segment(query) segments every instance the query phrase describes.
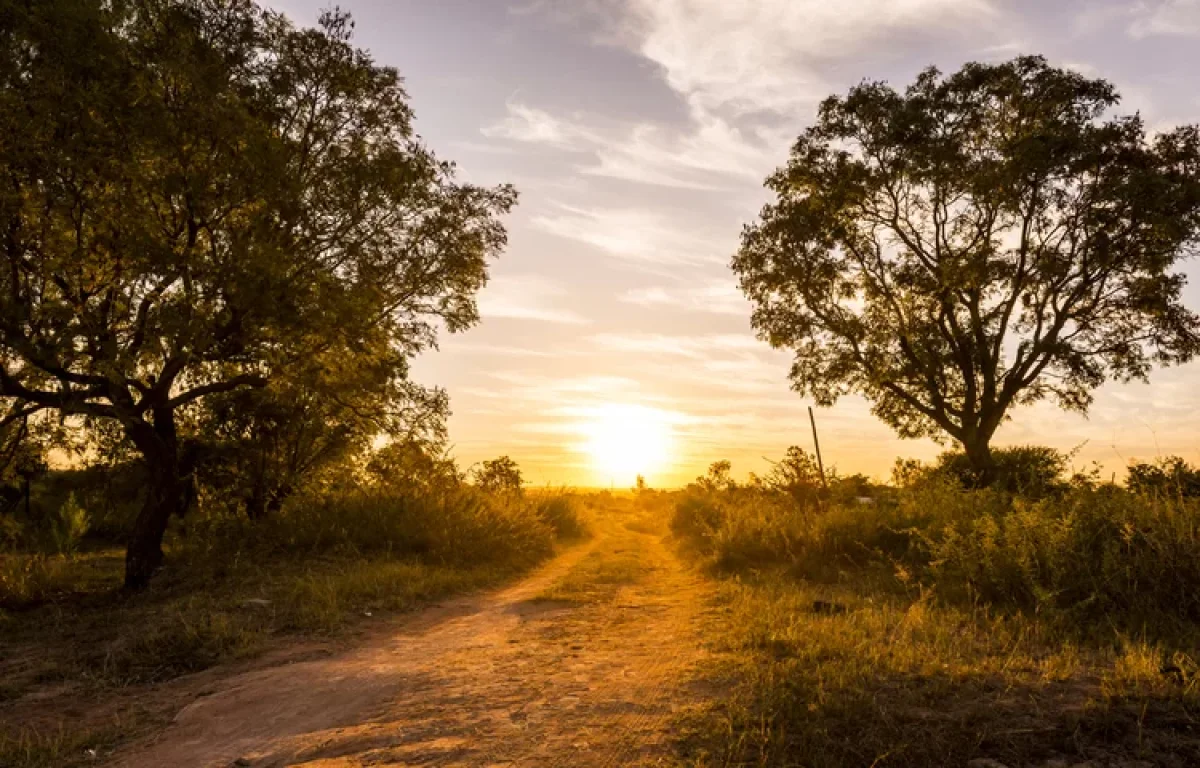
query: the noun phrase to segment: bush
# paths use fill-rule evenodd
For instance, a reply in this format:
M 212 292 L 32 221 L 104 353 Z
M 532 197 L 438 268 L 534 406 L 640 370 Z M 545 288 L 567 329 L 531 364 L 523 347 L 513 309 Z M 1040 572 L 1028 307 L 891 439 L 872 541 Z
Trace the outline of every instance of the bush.
M 501 456 L 496 459 L 485 461 L 471 472 L 472 478 L 476 486 L 485 492 L 494 493 L 521 494 L 523 479 L 522 474 L 516 462 L 507 456 Z
M 79 505 L 73 492 L 58 509 L 51 520 L 50 531 L 55 551 L 61 555 L 70 555 L 75 553 L 79 545 L 89 529 L 89 519 L 86 510 Z
M 538 517 L 554 531 L 556 537 L 561 540 L 573 540 L 585 538 L 590 534 L 590 527 L 584 516 L 577 498 L 567 492 L 545 492 L 533 500 Z
M 996 466 L 996 477 L 991 487 L 1013 494 L 1029 497 L 1042 497 L 1063 491 L 1066 487 L 1063 477 L 1069 466 L 1070 456 L 1049 447 L 1029 445 L 993 449 L 992 456 Z M 964 453 L 959 450 L 941 453 L 931 470 L 934 474 L 953 479 L 965 488 L 979 488 L 980 478 Z
M 1200 503 L 1145 497 L 1110 486 L 1093 489 L 1079 489 L 1056 499 L 1033 501 L 1016 500 L 1002 514 L 982 516 L 927 533 L 925 537 L 932 559 L 931 578 L 944 593 L 1061 616 L 1074 624 L 1137 627 L 1178 628 L 1182 622 L 1200 622 Z
M 417 495 L 373 489 L 337 490 L 292 499 L 276 516 L 255 523 L 232 515 L 197 516 L 187 524 L 184 551 L 189 560 L 219 564 L 242 552 L 274 553 L 418 556 L 436 563 L 451 565 L 503 564 L 524 567 L 545 557 L 553 550 L 554 530 L 540 516 L 535 505 L 520 498 L 488 494 L 464 485 L 433 494 Z

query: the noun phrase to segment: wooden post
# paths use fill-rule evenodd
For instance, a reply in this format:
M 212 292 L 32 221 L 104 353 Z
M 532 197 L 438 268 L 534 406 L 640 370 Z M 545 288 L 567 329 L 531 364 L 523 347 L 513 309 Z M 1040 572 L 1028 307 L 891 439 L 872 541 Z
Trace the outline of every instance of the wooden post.
M 823 463 L 813 409 L 809 405 L 808 412 L 813 434 L 815 450 L 818 462 L 818 466 L 821 478 L 823 488 L 827 488 L 826 480 L 823 467 Z

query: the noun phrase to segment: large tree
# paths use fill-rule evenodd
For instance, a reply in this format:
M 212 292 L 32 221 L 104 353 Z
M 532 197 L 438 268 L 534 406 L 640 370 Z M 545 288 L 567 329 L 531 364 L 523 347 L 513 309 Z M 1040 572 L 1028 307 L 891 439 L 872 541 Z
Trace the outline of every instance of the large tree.
M 986 483 L 994 472 L 989 443 L 1014 406 L 1053 397 L 1065 409 L 1086 412 L 1094 389 L 1108 379 L 1145 379 L 1153 365 L 1187 362 L 1200 347 L 1200 319 L 1181 303 L 1180 261 L 1195 251 L 1200 225 L 1200 134 L 1193 125 L 1149 137 L 1139 116 L 1112 117 L 1118 96 L 1111 84 L 1050 66 L 1041 57 L 1024 57 L 999 65 L 969 64 L 948 78 L 929 68 L 902 94 L 881 83 L 864 83 L 822 103 L 816 121 L 794 144 L 789 163 L 766 182 L 777 197 L 746 230 L 732 265 L 755 309 L 752 323 L 764 339 L 795 354 L 790 376 L 796 390 L 830 406 L 844 393 L 860 393 L 873 404 L 874 413 L 904 436 L 957 439 Z
M 186 506 L 192 461 L 178 436 L 181 412 L 214 395 L 265 386 L 311 361 L 347 352 L 340 363 L 357 366 L 364 355 L 410 356 L 434 343 L 437 326 L 459 331 L 478 320 L 474 296 L 487 278 L 487 260 L 504 246 L 505 232 L 498 219 L 516 200 L 510 187 L 486 189 L 455 182 L 452 166 L 437 160 L 418 139 L 400 77 L 352 45 L 349 17 L 326 12 L 316 28 L 302 29 L 246 0 L 0 0 L 0 393 L 21 412 L 40 410 L 118 425 L 150 470 L 145 504 L 131 531 L 126 560 L 126 586 L 142 587 L 162 561 L 161 541 L 170 516 Z

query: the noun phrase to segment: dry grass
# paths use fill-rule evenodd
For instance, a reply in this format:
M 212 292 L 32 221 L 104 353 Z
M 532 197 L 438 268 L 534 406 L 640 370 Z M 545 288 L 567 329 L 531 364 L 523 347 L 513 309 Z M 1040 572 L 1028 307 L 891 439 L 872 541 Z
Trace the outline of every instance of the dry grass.
M 610 507 L 596 520 L 596 525 L 606 532 L 600 544 L 577 563 L 563 576 L 538 595 L 539 600 L 568 602 L 581 604 L 611 602 L 623 587 L 638 583 L 651 577 L 656 568 L 647 537 L 658 530 L 652 520 L 641 514 L 629 515 Z
M 726 661 L 713 672 L 736 691 L 728 700 L 686 723 L 685 755 L 696 766 L 960 766 L 975 758 L 991 758 L 1011 767 L 1063 764 L 1183 766 L 1200 765 L 1200 701 L 1192 594 L 1179 593 L 1200 557 L 1195 538 L 1196 507 L 1095 489 L 1036 503 L 953 492 L 943 487 L 865 507 L 805 510 L 743 491 L 682 495 L 673 525 L 684 549 L 721 579 L 724 620 L 718 643 Z
M 1071 765 L 1084 761 L 1147 760 L 1154 765 L 1200 765 L 1200 691 L 1190 673 L 1164 674 L 1163 669 L 1180 658 L 1164 647 L 1129 639 L 1108 647 L 1084 648 L 1044 631 L 1033 620 L 939 607 L 930 600 L 883 597 L 846 588 L 818 587 L 765 576 L 751 583 L 726 583 L 722 597 L 727 627 L 718 643 L 726 662 L 715 673 L 733 681 L 735 695 L 687 724 L 686 753 L 691 764 L 709 766 L 908 766 L 963 765 L 972 758 L 989 757 L 1008 765 L 1043 765 L 1060 758 Z

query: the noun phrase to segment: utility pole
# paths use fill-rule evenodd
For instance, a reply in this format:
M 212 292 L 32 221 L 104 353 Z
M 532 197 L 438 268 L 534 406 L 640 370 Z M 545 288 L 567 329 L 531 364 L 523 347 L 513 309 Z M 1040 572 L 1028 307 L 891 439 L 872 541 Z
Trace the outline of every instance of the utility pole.
M 827 484 L 823 467 L 823 463 L 813 409 L 809 405 L 808 412 L 812 429 L 816 455 L 823 488 L 827 488 Z

